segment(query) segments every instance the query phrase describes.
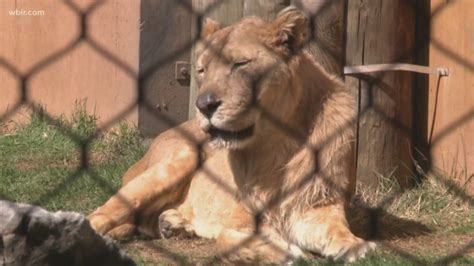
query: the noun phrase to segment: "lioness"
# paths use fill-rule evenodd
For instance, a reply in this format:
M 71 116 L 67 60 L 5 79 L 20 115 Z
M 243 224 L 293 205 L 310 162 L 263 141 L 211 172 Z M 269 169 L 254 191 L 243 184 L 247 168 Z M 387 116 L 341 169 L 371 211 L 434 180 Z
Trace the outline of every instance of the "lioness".
M 227 254 L 227 258 L 235 262 L 249 262 L 257 260 L 267 262 L 280 262 L 288 258 L 302 256 L 304 251 L 317 252 L 326 256 L 351 261 L 362 257 L 375 246 L 355 236 L 349 230 L 345 215 L 345 207 L 354 187 L 355 180 L 352 162 L 354 136 L 351 124 L 356 115 L 354 98 L 340 80 L 328 74 L 302 49 L 309 33 L 308 20 L 304 13 L 294 8 L 288 8 L 280 13 L 274 21 L 267 22 L 255 17 L 246 18 L 232 26 L 221 29 L 214 21 L 207 21 L 202 29 L 204 40 L 197 52 L 196 76 L 199 88 L 196 106 L 199 111 L 196 118 L 158 136 L 144 157 L 127 171 L 123 178 L 123 187 L 101 207 L 90 215 L 91 224 L 99 233 L 118 238 L 130 235 L 137 230 L 153 237 L 169 237 L 179 233 L 217 239 L 218 245 Z

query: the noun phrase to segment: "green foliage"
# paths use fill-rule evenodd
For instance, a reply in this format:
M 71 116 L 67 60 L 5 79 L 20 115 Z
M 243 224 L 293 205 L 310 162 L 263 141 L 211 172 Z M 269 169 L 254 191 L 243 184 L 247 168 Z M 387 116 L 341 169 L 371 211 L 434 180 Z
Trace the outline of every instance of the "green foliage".
M 82 102 L 76 103 L 76 108 L 72 115 L 72 120 L 69 125 L 72 130 L 71 133 L 77 136 L 82 140 L 86 140 L 94 136 L 97 129 L 97 117 L 88 114 L 86 108 L 86 101 Z

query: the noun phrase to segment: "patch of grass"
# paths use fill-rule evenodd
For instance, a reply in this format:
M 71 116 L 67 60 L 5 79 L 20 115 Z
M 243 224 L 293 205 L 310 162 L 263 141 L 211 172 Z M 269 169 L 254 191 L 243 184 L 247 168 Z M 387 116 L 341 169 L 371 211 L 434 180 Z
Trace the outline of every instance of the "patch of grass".
M 467 222 L 451 229 L 450 232 L 455 233 L 470 233 L 474 232 L 474 214 L 471 210 L 469 217 L 466 218 Z
M 14 132 L 0 135 L 0 197 L 14 201 L 37 204 L 50 210 L 68 210 L 88 213 L 104 202 L 120 187 L 122 174 L 145 153 L 137 130 L 125 123 L 121 123 L 107 133 L 97 135 L 97 118 L 86 113 L 84 105 L 78 105 L 75 112 L 69 120 L 63 117 L 49 118 L 43 115 L 40 109 L 32 114 L 29 123 L 17 126 Z
M 373 208 L 382 208 L 387 212 L 397 217 L 420 222 L 429 226 L 437 230 L 448 230 L 459 227 L 468 228 L 473 228 L 474 209 L 469 202 L 465 201 L 449 188 L 446 184 L 439 181 L 439 179 L 433 176 L 427 176 L 424 180 L 412 188 L 403 190 L 395 180 L 395 178 L 379 177 L 379 184 L 376 189 L 359 186 L 358 185 L 355 200 Z

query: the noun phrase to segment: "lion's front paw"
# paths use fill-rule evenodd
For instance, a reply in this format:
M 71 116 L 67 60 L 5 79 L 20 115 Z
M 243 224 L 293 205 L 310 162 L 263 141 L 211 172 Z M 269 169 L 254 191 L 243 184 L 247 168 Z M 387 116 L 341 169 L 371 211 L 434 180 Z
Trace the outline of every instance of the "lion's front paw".
M 159 231 L 162 238 L 168 238 L 176 236 L 185 237 L 191 237 L 195 234 L 193 229 L 189 222 L 182 216 L 180 212 L 174 209 L 170 209 L 162 213 L 159 218 Z
M 112 219 L 106 215 L 102 214 L 97 214 L 93 213 L 88 217 L 91 227 L 98 233 L 102 235 L 104 235 L 114 227 L 114 223 Z
M 114 228 L 107 232 L 107 236 L 113 239 L 121 241 L 124 240 L 128 240 L 132 238 L 137 232 L 137 227 L 133 224 L 129 223 L 125 223 Z
M 364 258 L 367 254 L 375 250 L 376 245 L 374 242 L 366 241 L 356 237 L 351 238 L 353 239 L 347 240 L 343 240 L 335 241 L 329 245 L 325 251 L 325 255 L 333 258 L 336 260 L 341 260 L 349 262 L 353 262 L 360 259 Z

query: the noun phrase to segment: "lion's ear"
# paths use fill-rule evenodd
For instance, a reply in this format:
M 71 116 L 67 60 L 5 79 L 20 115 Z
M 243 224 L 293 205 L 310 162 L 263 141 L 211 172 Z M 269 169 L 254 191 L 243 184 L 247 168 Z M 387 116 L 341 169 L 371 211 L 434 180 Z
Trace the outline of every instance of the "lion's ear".
M 309 33 L 309 20 L 305 13 L 295 7 L 291 6 L 284 9 L 278 14 L 276 18 L 272 23 L 276 31 L 276 39 L 275 44 L 283 46 L 289 52 L 295 52 L 299 50 L 303 47 L 307 40 Z
M 220 23 L 216 21 L 209 18 L 206 18 L 203 23 L 201 34 L 201 38 L 206 38 L 212 34 L 220 29 L 221 27 Z

